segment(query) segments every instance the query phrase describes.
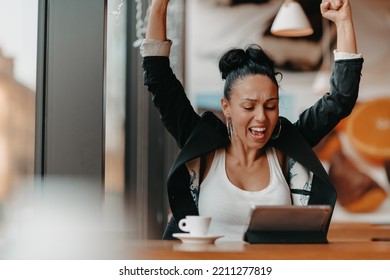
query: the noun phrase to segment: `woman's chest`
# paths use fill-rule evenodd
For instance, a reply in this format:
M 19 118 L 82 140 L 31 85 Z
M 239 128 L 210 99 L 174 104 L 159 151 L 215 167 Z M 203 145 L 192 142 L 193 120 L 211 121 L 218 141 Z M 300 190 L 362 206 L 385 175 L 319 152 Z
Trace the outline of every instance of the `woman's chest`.
M 226 161 L 225 166 L 226 175 L 231 183 L 238 188 L 243 190 L 250 191 L 260 191 L 266 188 L 270 183 L 271 176 L 270 173 L 270 168 L 266 158 L 262 160 L 249 166 L 244 166 L 233 161 Z

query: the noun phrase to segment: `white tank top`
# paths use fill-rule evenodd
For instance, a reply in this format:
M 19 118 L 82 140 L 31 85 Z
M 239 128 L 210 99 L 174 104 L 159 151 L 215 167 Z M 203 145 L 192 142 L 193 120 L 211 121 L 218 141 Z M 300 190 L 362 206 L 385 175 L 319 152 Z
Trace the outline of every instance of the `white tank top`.
M 223 235 L 224 237 L 218 240 L 231 241 L 242 241 L 246 229 L 249 221 L 249 216 L 251 205 L 291 205 L 291 197 L 290 190 L 282 171 L 274 148 L 267 148 L 266 153 L 270 171 L 270 181 L 267 187 L 260 191 L 246 191 L 237 187 L 230 182 L 227 176 L 225 166 L 225 149 L 221 148 L 215 152 L 212 164 L 209 171 L 200 188 L 199 201 L 199 216 L 212 216 L 209 232 L 210 235 Z

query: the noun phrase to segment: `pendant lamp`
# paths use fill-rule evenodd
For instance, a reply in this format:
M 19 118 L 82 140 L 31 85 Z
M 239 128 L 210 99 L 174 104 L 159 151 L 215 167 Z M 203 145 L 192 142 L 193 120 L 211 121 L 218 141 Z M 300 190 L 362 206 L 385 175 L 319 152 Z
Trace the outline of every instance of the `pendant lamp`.
M 311 35 L 314 32 L 307 17 L 300 4 L 293 0 L 285 0 L 277 14 L 271 27 L 271 33 L 276 36 L 291 37 L 298 37 Z

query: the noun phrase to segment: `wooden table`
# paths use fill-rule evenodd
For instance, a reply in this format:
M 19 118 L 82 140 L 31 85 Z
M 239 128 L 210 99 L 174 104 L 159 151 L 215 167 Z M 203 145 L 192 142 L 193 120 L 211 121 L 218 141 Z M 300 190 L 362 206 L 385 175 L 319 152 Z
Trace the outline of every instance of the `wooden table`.
M 258 259 L 271 260 L 285 260 L 289 259 L 302 260 L 339 260 L 343 259 L 352 260 L 379 260 L 381 259 L 390 260 L 390 225 L 377 225 L 350 223 L 335 223 L 330 226 L 328 237 L 329 244 L 249 244 L 230 242 L 222 242 L 214 244 L 201 245 L 191 244 L 184 244 L 179 241 L 147 240 L 132 242 L 126 246 L 128 259 L 149 260 L 218 260 L 241 259 L 254 260 Z

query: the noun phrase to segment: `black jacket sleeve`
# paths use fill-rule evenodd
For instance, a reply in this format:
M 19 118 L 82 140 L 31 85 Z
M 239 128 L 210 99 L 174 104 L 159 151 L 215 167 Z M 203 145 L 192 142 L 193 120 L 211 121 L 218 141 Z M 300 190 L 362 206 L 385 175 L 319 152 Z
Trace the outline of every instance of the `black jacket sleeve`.
M 170 66 L 169 58 L 160 56 L 153 56 L 149 57 L 144 57 L 143 63 L 144 73 L 144 83 L 148 88 L 152 95 L 152 99 L 155 106 L 159 111 L 161 119 L 168 131 L 172 134 L 180 148 L 184 146 L 188 139 L 192 131 L 200 119 L 199 115 L 194 110 L 189 100 L 186 95 L 183 87 L 181 83 L 174 74 Z
M 330 93 L 327 93 L 312 106 L 301 113 L 298 120 L 295 124 L 310 146 L 314 147 L 325 136 L 344 118 L 350 114 L 356 102 L 358 95 L 363 59 L 359 58 L 360 59 L 340 60 L 336 61 L 330 81 Z

